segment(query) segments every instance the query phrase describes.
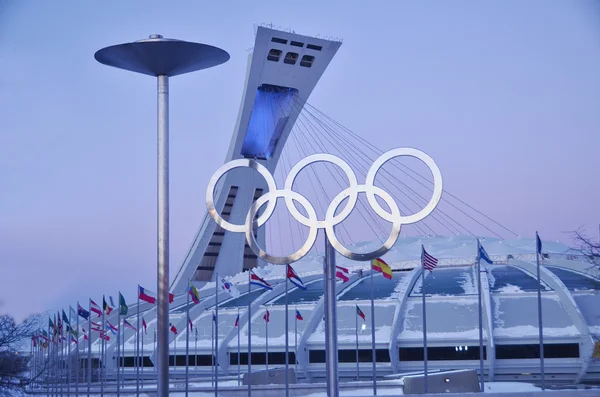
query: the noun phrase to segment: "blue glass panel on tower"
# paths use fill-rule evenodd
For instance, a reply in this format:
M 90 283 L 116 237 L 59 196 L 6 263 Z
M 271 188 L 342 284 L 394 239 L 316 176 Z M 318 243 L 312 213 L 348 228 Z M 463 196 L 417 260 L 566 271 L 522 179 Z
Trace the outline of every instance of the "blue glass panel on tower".
M 269 159 L 278 143 L 283 132 L 292 113 L 299 111 L 293 103 L 293 97 L 298 91 L 292 88 L 278 86 L 266 84 L 263 84 L 257 88 L 254 105 L 242 147 L 242 155 L 247 158 L 265 159 Z

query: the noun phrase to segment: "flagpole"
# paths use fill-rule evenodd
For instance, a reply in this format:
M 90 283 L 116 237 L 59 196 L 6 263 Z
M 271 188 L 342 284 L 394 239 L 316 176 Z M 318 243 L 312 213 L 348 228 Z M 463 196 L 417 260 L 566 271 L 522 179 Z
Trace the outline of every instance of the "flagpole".
M 266 326 L 266 343 L 265 348 L 266 346 L 266 357 L 265 355 L 266 363 L 266 383 L 268 386 L 269 382 L 269 376 L 268 372 L 269 368 L 268 359 L 268 329 L 269 321 L 267 321 L 265 322 Z M 268 314 L 268 310 L 267 308 L 267 312 Z M 267 318 L 268 320 L 268 315 Z
M 77 361 L 76 370 L 75 396 L 79 396 L 78 386 L 80 381 L 80 368 L 81 364 L 80 361 L 79 340 L 79 334 L 80 330 L 79 323 L 79 315 L 77 312 L 76 319 L 76 327 L 77 331 L 76 334 L 76 363 Z M 79 309 L 79 302 L 77 302 L 77 306 Z
M 64 339 L 63 331 L 65 327 L 60 318 L 60 313 L 58 316 L 60 320 L 62 326 L 59 330 L 60 334 L 60 355 L 59 360 L 60 364 L 59 369 L 60 367 L 60 396 L 63 397 L 64 395 L 64 381 L 66 368 L 66 364 L 64 346 L 63 341 L 64 343 L 63 337 Z
M 105 322 L 105 311 L 104 304 L 105 298 L 103 295 L 102 320 L 102 325 L 100 334 L 101 342 L 101 357 L 100 361 L 101 365 L 100 367 L 101 371 L 100 380 L 101 397 L 105 396 L 104 395 L 104 373 L 105 375 L 104 366 L 105 366 L 104 359 L 104 355 L 105 339 L 103 335 L 103 331 L 106 329 Z
M 185 397 L 188 397 L 189 389 L 189 335 L 191 320 L 189 314 L 189 304 L 190 296 L 189 289 L 189 285 L 191 282 L 188 278 L 188 291 L 186 301 L 186 314 L 188 322 L 186 325 L 186 354 L 185 377 Z
M 120 296 L 121 294 L 119 290 L 119 301 L 117 325 L 118 326 L 117 331 L 116 347 L 117 352 L 116 371 L 116 377 L 117 397 L 121 396 L 120 395 L 120 356 L 121 346 L 120 344 L 122 327 L 121 324 L 121 307 Z
M 483 392 L 484 390 L 484 368 L 483 341 L 482 313 L 482 295 L 481 272 L 481 268 L 480 264 L 481 256 L 481 251 L 480 242 L 477 238 L 477 254 L 476 258 L 477 262 L 477 272 L 478 294 L 478 315 L 479 337 L 479 349 L 480 371 L 480 391 Z
M 215 360 L 214 353 L 214 325 L 215 315 L 213 311 L 211 321 L 211 386 L 214 387 L 214 378 L 215 380 L 214 373 L 214 364 Z
M 252 318 L 251 311 L 251 301 L 252 300 L 248 299 L 248 311 L 247 309 L 248 315 L 248 349 L 247 356 L 248 374 L 247 372 L 248 378 L 248 397 L 251 397 L 251 383 L 250 379 L 251 373 L 251 322 Z M 248 295 L 251 291 L 251 274 L 252 270 L 248 268 Z
M 240 370 L 240 333 L 239 318 L 240 310 L 238 306 L 237 321 L 237 363 L 238 381 L 238 385 L 239 387 L 241 383 Z
M 286 271 L 285 286 L 285 393 L 286 397 L 289 397 L 289 377 L 288 373 L 289 371 L 289 338 L 288 331 L 289 327 L 288 308 L 288 279 Z
M 541 284 L 540 267 L 541 239 L 540 241 L 539 237 L 538 232 L 536 230 L 536 254 L 537 276 L 538 285 L 537 286 L 538 323 L 539 335 L 540 357 L 540 364 L 541 386 L 542 390 L 545 390 L 545 380 L 544 357 L 543 325 L 542 316 Z
M 373 379 L 372 377 L 373 389 L 373 395 L 377 395 L 376 374 L 376 359 L 375 336 L 375 319 L 374 296 L 374 279 L 373 275 L 374 271 L 372 265 L 371 267 L 370 279 L 371 293 L 371 333 L 372 355 L 372 373 Z
M 425 277 L 424 254 L 424 248 L 422 244 L 421 262 L 422 268 L 422 300 L 423 332 L 424 359 L 424 392 L 427 393 L 428 391 L 428 362 L 427 339 L 427 334 L 426 311 L 426 305 L 425 282 Z
M 358 332 L 358 314 L 355 315 L 356 333 L 355 337 L 356 343 L 356 376 L 357 382 L 359 379 L 359 351 Z
M 126 319 L 127 318 L 123 317 L 123 321 L 120 325 L 120 327 L 122 327 L 123 332 L 121 344 L 122 344 L 121 351 L 121 357 L 122 355 L 121 364 L 120 370 L 121 372 L 121 385 L 123 385 L 124 387 L 125 381 L 125 329 L 125 323 Z M 119 299 L 121 298 L 120 296 Z
M 91 358 L 92 354 L 91 347 L 92 334 L 91 329 L 91 320 L 92 316 L 91 305 L 91 299 L 88 299 L 88 349 L 87 372 L 87 397 L 90 397 L 91 381 L 92 372 L 91 365 Z
M 136 376 L 137 380 L 138 379 L 141 384 L 142 389 L 143 389 L 144 377 L 144 360 L 145 362 L 144 353 L 144 338 L 145 330 L 141 330 L 141 354 L 140 358 L 141 362 L 139 363 L 141 366 L 141 377 Z M 136 333 L 136 344 L 139 348 L 139 333 Z M 139 314 L 139 297 L 138 299 L 138 316 Z M 138 332 L 139 332 L 141 328 L 138 328 Z M 139 324 L 139 319 L 138 321 L 138 326 Z
M 198 332 L 196 327 L 195 332 L 195 348 L 194 346 L 195 352 L 195 371 L 196 377 L 198 374 L 198 369 L 197 360 L 198 356 L 197 354 L 197 350 Z
M 215 315 L 215 361 L 215 397 L 218 397 L 218 358 L 217 359 L 218 351 L 218 340 L 219 336 L 218 331 L 218 310 L 219 298 L 218 300 L 219 291 L 218 286 L 219 282 L 219 278 L 218 273 L 216 273 L 215 284 Z
M 297 378 L 297 361 L 298 363 L 297 354 L 297 307 L 295 307 L 295 313 L 294 324 L 295 330 L 294 328 L 295 334 L 294 342 L 295 344 L 294 354 L 295 360 L 294 364 L 295 374 Z
M 140 364 L 140 360 L 141 359 L 143 365 L 143 349 L 142 352 L 142 357 L 140 359 L 140 348 L 139 340 L 140 326 L 140 293 L 139 286 L 138 284 L 137 297 L 137 306 L 136 323 L 137 321 L 136 328 L 136 337 L 135 341 L 136 345 L 135 352 L 136 359 L 135 360 L 136 382 L 136 397 L 139 397 L 140 389 L 140 370 L 139 372 Z M 143 340 L 142 342 L 142 350 L 143 348 Z M 142 370 L 142 377 L 143 375 L 143 368 Z M 142 336 L 143 339 L 143 333 Z
M 66 366 L 67 370 L 67 396 L 70 396 L 70 392 L 72 380 L 72 356 L 71 341 L 68 337 L 68 331 L 65 326 L 65 331 L 67 331 L 67 342 L 66 340 L 67 348 L 67 362 L 68 366 Z M 72 330 L 71 321 L 71 308 L 69 305 L 68 328 L 71 332 L 71 336 L 73 334 Z

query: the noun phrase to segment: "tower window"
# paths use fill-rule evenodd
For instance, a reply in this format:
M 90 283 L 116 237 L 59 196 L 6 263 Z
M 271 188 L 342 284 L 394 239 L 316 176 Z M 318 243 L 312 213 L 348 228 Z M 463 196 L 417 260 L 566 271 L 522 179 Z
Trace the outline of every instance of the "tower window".
M 304 46 L 304 43 L 295 41 L 291 41 L 290 44 L 291 46 L 302 47 Z
M 301 58 L 300 66 L 305 67 L 311 67 L 314 61 L 315 57 L 313 56 L 307 55 L 303 55 L 302 60 Z
M 307 44 L 307 48 L 310 49 L 320 51 L 322 50 L 322 46 L 315 45 L 311 44 Z
M 268 54 L 267 59 L 270 61 L 278 62 L 282 53 L 282 51 L 277 49 L 271 49 Z
M 287 44 L 287 40 L 286 39 L 276 38 L 278 37 L 273 37 L 271 41 L 276 43 L 283 44 Z
M 299 54 L 297 53 L 291 52 L 287 52 L 284 61 L 284 63 L 293 65 L 296 64 Z

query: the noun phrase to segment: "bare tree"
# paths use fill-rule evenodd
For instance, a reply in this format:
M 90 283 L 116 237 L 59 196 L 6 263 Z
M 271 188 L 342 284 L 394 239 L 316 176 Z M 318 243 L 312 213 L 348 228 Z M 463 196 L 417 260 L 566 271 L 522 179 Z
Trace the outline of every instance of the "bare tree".
M 600 274 L 600 239 L 596 240 L 586 235 L 584 231 L 581 228 L 573 232 L 573 239 L 576 246 L 576 251 L 583 255 L 592 266 L 593 270 L 596 274 Z
M 16 395 L 23 393 L 32 380 L 31 374 L 29 371 L 29 362 L 31 358 L 28 349 L 33 333 L 39 328 L 40 322 L 40 318 L 36 316 L 30 317 L 19 325 L 11 316 L 5 315 L 0 315 L 0 396 Z

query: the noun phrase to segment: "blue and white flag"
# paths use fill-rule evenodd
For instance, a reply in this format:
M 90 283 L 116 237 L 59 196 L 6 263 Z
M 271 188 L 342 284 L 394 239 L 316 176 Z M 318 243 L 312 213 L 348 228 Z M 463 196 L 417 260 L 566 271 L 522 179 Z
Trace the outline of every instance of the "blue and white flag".
M 537 253 L 541 255 L 542 255 L 542 243 L 540 238 L 539 237 L 538 233 L 536 231 L 536 245 Z
M 493 262 L 490 258 L 488 254 L 485 250 L 483 246 L 478 241 L 479 249 L 479 257 L 484 260 L 489 264 L 493 264 Z
M 288 263 L 287 268 L 287 276 L 294 285 L 301 289 L 306 289 L 305 285 L 301 279 L 291 266 Z

